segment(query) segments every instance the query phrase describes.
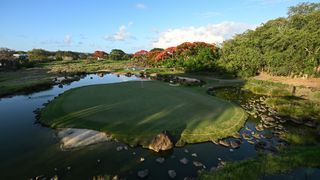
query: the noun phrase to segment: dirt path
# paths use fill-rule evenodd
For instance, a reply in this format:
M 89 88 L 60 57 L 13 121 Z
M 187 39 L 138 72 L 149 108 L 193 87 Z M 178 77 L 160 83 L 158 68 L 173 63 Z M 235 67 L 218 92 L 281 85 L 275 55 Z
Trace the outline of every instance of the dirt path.
M 310 78 L 306 79 L 302 78 L 293 78 L 281 76 L 272 76 L 266 73 L 262 73 L 258 76 L 254 77 L 254 79 L 261 80 L 265 80 L 269 81 L 280 82 L 286 84 L 297 86 L 304 86 L 309 88 L 313 88 L 319 90 L 320 90 L 320 78 Z

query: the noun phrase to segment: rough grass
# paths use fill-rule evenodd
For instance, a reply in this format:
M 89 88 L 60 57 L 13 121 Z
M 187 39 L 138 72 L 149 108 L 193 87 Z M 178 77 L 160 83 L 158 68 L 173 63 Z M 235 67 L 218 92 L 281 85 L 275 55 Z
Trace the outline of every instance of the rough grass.
M 132 145 L 140 144 L 145 145 L 157 134 L 164 130 L 168 130 L 174 137 L 178 141 L 176 145 L 182 145 L 185 143 L 193 143 L 209 141 L 231 136 L 236 136 L 239 130 L 243 125 L 247 117 L 246 113 L 239 107 L 229 102 L 199 92 L 196 88 L 180 87 L 174 87 L 162 82 L 152 81 L 145 82 L 131 82 L 102 85 L 89 86 L 70 90 L 57 98 L 42 110 L 40 118 L 41 122 L 55 128 L 65 127 L 86 128 L 112 133 L 115 138 Z
M 275 82 L 267 81 L 263 81 L 259 80 L 249 79 L 246 83 L 243 88 L 251 91 L 256 94 L 272 96 L 276 97 L 283 96 L 288 96 L 292 95 L 291 92 L 290 86 L 288 85 Z
M 299 99 L 291 97 L 275 97 L 273 98 L 269 98 L 266 100 L 266 104 L 271 107 L 275 108 L 280 115 L 285 116 L 301 119 L 311 119 L 309 118 L 317 119 L 320 123 L 320 104 L 309 100 Z
M 225 167 L 217 171 L 213 172 L 206 172 L 202 173 L 199 179 L 244 179 L 253 180 L 260 179 L 266 176 L 278 173 L 288 172 L 296 168 L 301 167 L 320 167 L 320 146 L 306 146 L 304 147 L 296 147 L 283 152 L 277 155 L 265 154 L 261 155 L 256 158 L 248 160 L 227 163 Z
M 113 71 L 119 69 L 123 69 L 131 67 L 134 67 L 134 61 L 128 61 L 120 60 L 122 61 L 104 60 L 74 60 L 70 61 L 55 61 L 46 63 L 42 63 L 37 66 L 50 69 L 50 72 L 59 73 L 75 73 L 73 74 L 80 73 L 93 73 L 99 71 Z
M 30 69 L 23 69 L 16 71 L 14 71 L 0 72 L 0 97 L 7 95 L 18 93 L 23 93 L 32 92 L 32 90 L 37 88 L 40 87 L 47 87 L 51 85 L 52 83 L 52 74 L 48 74 L 46 69 L 32 68 Z

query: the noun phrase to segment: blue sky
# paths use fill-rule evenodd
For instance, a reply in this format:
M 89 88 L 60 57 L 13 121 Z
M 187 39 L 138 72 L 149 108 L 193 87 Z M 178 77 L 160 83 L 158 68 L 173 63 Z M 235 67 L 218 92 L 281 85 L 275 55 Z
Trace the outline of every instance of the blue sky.
M 18 50 L 29 50 L 33 48 L 41 48 L 49 50 L 69 50 L 87 52 L 99 50 L 109 51 L 114 48 L 119 48 L 131 53 L 141 49 L 149 49 L 155 47 L 167 47 L 176 45 L 184 41 L 205 41 L 213 43 L 219 43 L 226 39 L 231 37 L 236 33 L 240 33 L 249 28 L 253 28 L 268 20 L 286 15 L 288 7 L 306 1 L 292 0 L 168 0 L 150 1 L 120 0 L 116 1 L 104 0 L 1 0 L 0 11 L 0 46 Z M 318 0 L 307 2 L 320 2 Z

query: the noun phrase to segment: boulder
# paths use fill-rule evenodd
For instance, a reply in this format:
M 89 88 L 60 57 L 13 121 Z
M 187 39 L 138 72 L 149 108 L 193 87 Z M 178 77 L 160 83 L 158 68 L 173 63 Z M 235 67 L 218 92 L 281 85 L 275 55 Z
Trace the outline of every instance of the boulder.
M 186 158 L 182 158 L 181 160 L 180 158 L 180 162 L 183 164 L 186 164 L 190 161 Z
M 197 161 L 193 161 L 193 165 L 196 167 L 203 167 L 203 164 L 201 162 Z
M 175 178 L 176 177 L 176 173 L 175 170 L 168 170 L 168 174 L 170 178 Z
M 156 159 L 156 162 L 161 164 L 166 160 L 162 157 L 160 157 Z
M 230 143 L 227 141 L 223 140 L 219 140 L 219 144 L 225 147 L 230 147 Z
M 240 147 L 241 143 L 241 141 L 239 140 L 233 140 L 231 141 L 230 142 L 230 146 L 234 149 L 236 149 Z
M 304 123 L 305 125 L 312 128 L 316 128 L 317 126 L 317 124 L 313 121 L 308 121 Z
M 149 145 L 148 148 L 155 151 L 155 152 L 159 152 L 161 149 L 162 151 L 172 149 L 174 146 L 172 139 L 172 137 L 167 131 L 163 131 L 163 132 L 159 134 L 155 137 L 153 139 Z
M 147 169 L 143 169 L 145 170 L 141 170 L 137 172 L 137 176 L 140 178 L 142 178 L 142 179 L 147 177 L 149 173 L 149 170 Z
M 290 121 L 296 124 L 303 124 L 303 121 L 298 119 L 292 118 L 291 117 Z
M 263 124 L 259 123 L 259 124 L 255 126 L 255 129 L 258 131 L 263 131 L 264 129 Z

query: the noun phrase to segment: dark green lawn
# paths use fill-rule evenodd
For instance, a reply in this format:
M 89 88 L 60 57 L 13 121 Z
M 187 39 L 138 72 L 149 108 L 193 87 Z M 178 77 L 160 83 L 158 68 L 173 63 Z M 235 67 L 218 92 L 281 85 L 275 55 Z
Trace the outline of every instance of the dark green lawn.
M 246 113 L 239 107 L 231 103 L 208 95 L 193 88 L 187 87 L 173 87 L 166 83 L 155 81 L 136 82 L 129 82 L 112 84 L 88 86 L 69 90 L 50 103 L 41 113 L 40 121 L 55 128 L 66 127 L 84 128 L 97 130 L 111 133 L 116 138 L 130 144 L 138 144 L 145 145 L 150 139 L 163 130 L 168 130 L 176 139 L 179 145 L 186 143 L 190 143 L 203 142 L 236 135 L 238 130 L 242 127 L 247 117 Z

